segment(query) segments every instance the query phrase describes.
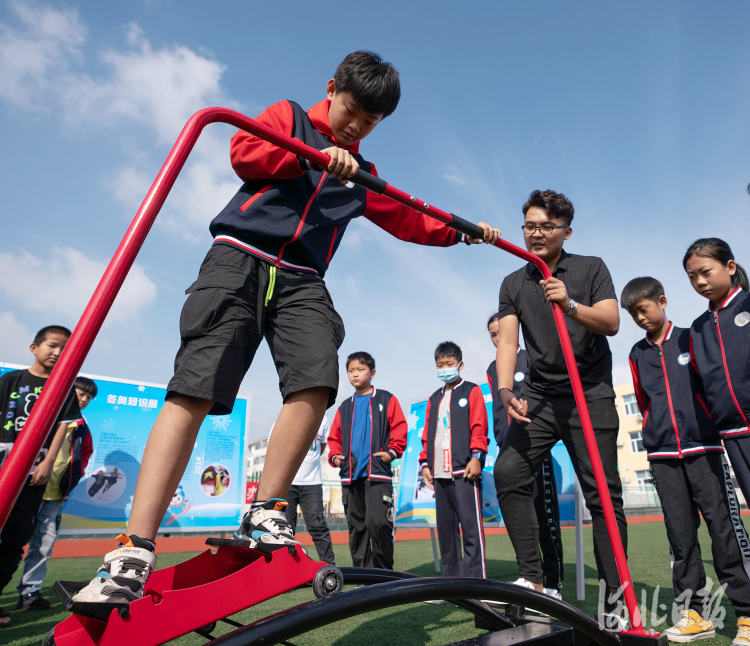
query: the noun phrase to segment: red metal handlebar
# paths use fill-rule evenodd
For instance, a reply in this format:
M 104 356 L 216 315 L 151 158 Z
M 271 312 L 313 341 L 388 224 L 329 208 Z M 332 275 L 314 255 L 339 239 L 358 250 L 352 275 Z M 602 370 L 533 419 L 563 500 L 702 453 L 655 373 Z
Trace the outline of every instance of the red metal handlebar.
M 228 123 L 273 143 L 322 167 L 326 167 L 330 160 L 325 154 L 234 111 L 222 108 L 206 108 L 193 115 L 184 127 L 117 249 L 29 417 L 24 429 L 0 472 L 0 529 L 4 525 L 32 466 L 95 339 L 153 223 L 195 143 L 206 125 L 216 122 Z M 635 594 L 616 520 L 574 355 L 561 309 L 557 304 L 553 304 L 554 315 L 581 420 L 608 529 L 634 633 L 644 634 Z M 476 230 L 475 226 L 386 184 L 383 193 L 392 199 L 460 230 Z M 499 248 L 536 265 L 547 279 L 551 274 L 542 260 L 526 251 L 503 240 L 494 243 Z

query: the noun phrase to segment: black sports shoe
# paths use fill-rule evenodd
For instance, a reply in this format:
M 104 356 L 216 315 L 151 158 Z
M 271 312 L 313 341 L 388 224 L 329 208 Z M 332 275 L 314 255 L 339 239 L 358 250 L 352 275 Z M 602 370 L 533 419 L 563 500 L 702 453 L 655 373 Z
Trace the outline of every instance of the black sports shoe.
M 235 533 L 235 538 L 263 544 L 270 547 L 304 547 L 294 539 L 294 534 L 287 520 L 284 510 L 288 503 L 282 499 L 275 498 L 267 501 L 246 513 L 239 528 Z
M 52 606 L 42 595 L 40 591 L 37 591 L 20 596 L 15 610 L 46 610 Z

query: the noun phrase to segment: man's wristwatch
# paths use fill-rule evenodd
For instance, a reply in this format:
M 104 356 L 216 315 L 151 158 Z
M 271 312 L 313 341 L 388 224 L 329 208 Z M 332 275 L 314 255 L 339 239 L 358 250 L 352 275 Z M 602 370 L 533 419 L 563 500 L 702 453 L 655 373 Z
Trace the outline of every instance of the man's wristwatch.
M 578 305 L 574 299 L 570 298 L 569 299 L 570 306 L 568 310 L 564 312 L 565 317 L 566 316 L 571 316 L 577 312 Z

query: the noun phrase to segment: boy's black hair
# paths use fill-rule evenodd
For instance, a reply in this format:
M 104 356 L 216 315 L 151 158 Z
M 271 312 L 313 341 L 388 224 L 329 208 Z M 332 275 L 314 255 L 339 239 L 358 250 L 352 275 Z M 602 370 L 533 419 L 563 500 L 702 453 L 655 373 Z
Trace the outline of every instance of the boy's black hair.
M 435 360 L 441 357 L 455 357 L 460 363 L 462 360 L 462 352 L 460 347 L 455 343 L 451 341 L 447 341 L 439 344 L 435 351 Z
M 488 319 L 487 324 L 487 328 L 489 328 L 490 324 L 496 321 L 499 321 L 500 318 L 499 313 L 495 313 Z
M 43 343 L 46 339 L 48 334 L 60 334 L 65 336 L 69 339 L 72 333 L 69 329 L 63 326 L 55 325 L 47 326 L 41 329 L 36 335 L 33 342 L 37 346 Z
M 400 100 L 401 91 L 398 71 L 388 62 L 384 62 L 378 54 L 364 50 L 359 50 L 348 55 L 338 67 L 334 75 L 337 92 L 350 92 L 354 101 L 358 107 L 366 113 L 372 115 L 382 114 L 384 119 L 394 112 Z
M 521 210 L 525 216 L 530 208 L 535 207 L 543 209 L 546 211 L 550 219 L 558 218 L 564 221 L 569 227 L 574 217 L 574 208 L 572 203 L 564 194 L 549 190 L 535 190 L 530 194 L 528 199 Z
M 371 371 L 375 369 L 375 360 L 369 353 L 362 351 L 351 353 L 347 358 L 346 364 L 347 370 L 351 361 L 358 361 L 369 368 Z
M 658 303 L 660 296 L 665 295 L 665 291 L 661 282 L 652 277 L 638 277 L 628 282 L 622 291 L 621 298 L 621 307 L 628 311 L 641 301 L 647 299 Z
M 725 266 L 727 265 L 730 260 L 734 260 L 734 255 L 730 247 L 724 240 L 717 238 L 701 238 L 692 243 L 686 252 L 683 261 L 683 268 L 686 270 L 687 261 L 694 255 L 713 259 Z M 750 286 L 746 271 L 735 260 L 736 271 L 732 278 L 732 283 L 733 287 L 741 286 L 744 291 L 750 291 Z
M 92 399 L 96 397 L 98 393 L 98 388 L 96 384 L 92 379 L 81 376 L 77 376 L 74 382 L 74 387 L 83 391 L 91 395 Z

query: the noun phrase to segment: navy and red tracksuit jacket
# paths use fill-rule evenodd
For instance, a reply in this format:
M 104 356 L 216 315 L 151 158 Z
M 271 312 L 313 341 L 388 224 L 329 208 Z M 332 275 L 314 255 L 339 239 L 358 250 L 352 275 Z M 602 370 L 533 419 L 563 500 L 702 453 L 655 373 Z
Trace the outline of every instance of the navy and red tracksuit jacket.
M 499 450 L 502 446 L 502 443 L 506 434 L 512 419 L 503 405 L 502 401 L 499 396 L 498 385 L 498 378 L 496 364 L 494 360 L 489 366 L 486 373 L 492 397 L 493 407 L 493 430 Z M 513 392 L 516 398 L 520 400 L 522 383 L 529 378 L 529 370 L 527 354 L 524 349 L 519 348 L 517 354 L 517 361 L 515 366 Z
M 643 416 L 643 444 L 647 451 L 647 459 L 680 459 L 709 452 L 724 452 L 719 434 L 711 420 L 705 400 L 701 379 L 690 364 L 690 330 L 676 327 L 671 322 L 662 344 L 654 344 L 646 337 L 633 346 L 629 359 L 638 406 Z
M 401 240 L 436 246 L 449 246 L 465 240 L 465 236 L 427 216 L 350 182 L 345 186 L 324 171 L 312 169 L 306 160 L 244 131 L 239 131 L 231 139 L 231 161 L 235 172 L 245 182 L 228 204 L 212 221 L 210 228 L 215 243 L 232 246 L 285 270 L 310 272 L 323 277 L 350 221 L 362 215 Z M 343 147 L 333 136 L 328 117 L 330 101 L 326 99 L 306 112 L 295 102 L 283 101 L 268 107 L 256 120 L 261 123 L 319 150 L 336 145 L 351 152 L 363 170 L 377 176 L 376 168 L 358 153 L 359 144 Z
M 448 455 L 439 455 L 438 459 L 449 460 L 453 477 L 462 476 L 471 458 L 476 457 L 483 463 L 488 447 L 488 423 L 487 412 L 483 394 L 479 386 L 461 379 L 452 390 L 449 412 L 451 447 Z M 434 474 L 435 454 L 440 450 L 435 446 L 437 435 L 437 420 L 440 404 L 446 392 L 445 386 L 431 395 L 428 401 L 425 416 L 426 423 L 422 438 L 422 450 L 419 460 L 422 467 L 428 467 Z
M 700 375 L 706 395 L 706 402 L 714 423 L 722 438 L 739 437 L 750 435 L 750 336 L 750 295 L 738 286 L 728 296 L 715 312 L 710 303 L 708 310 L 693 322 L 690 332 L 690 353 L 693 366 Z
M 394 460 L 400 458 L 407 445 L 407 424 L 397 398 L 388 391 L 374 388 L 369 401 L 370 409 L 370 459 L 367 471 L 367 479 L 371 481 L 392 481 L 391 466 L 373 454 L 388 451 Z M 343 484 L 350 484 L 352 476 L 351 464 L 352 460 L 351 447 L 355 400 L 353 396 L 341 404 L 335 415 L 328 438 L 329 456 L 329 463 L 335 468 L 334 458 L 341 457 L 340 476 Z

